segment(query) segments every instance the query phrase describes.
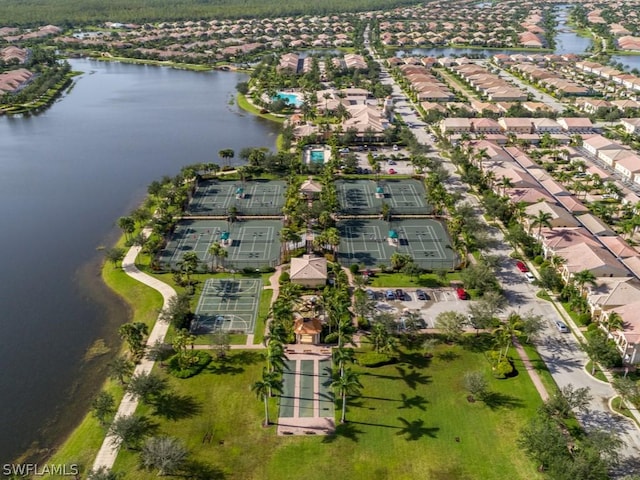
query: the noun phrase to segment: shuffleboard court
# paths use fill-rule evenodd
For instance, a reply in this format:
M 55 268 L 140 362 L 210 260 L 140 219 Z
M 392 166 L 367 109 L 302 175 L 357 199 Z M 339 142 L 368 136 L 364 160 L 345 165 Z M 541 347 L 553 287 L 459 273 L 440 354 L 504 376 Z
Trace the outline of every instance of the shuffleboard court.
M 212 279 L 206 280 L 195 311 L 195 319 L 192 325 L 192 332 L 196 334 L 204 334 L 219 331 L 228 331 L 245 333 L 249 334 L 254 332 L 259 301 L 262 288 L 262 280 L 254 279 L 229 279 Z
M 459 265 L 457 256 L 451 247 L 451 243 L 445 227 L 440 221 L 431 219 L 411 219 L 395 220 L 391 223 L 380 220 L 362 219 L 352 219 L 339 222 L 338 227 L 341 238 L 338 256 L 339 261 L 344 265 L 359 264 L 369 267 L 376 267 L 382 264 L 390 266 L 391 262 L 391 257 L 395 252 L 410 255 L 417 265 L 425 269 L 454 269 Z
M 237 269 L 248 267 L 259 268 L 265 266 L 275 267 L 280 258 L 280 232 L 283 224 L 277 220 L 255 220 L 239 221 L 230 223 L 222 220 L 183 220 L 179 222 L 166 246 L 159 255 L 158 262 L 160 268 L 165 270 L 178 269 L 185 253 L 190 252 L 195 252 L 201 262 L 200 271 L 215 269 L 218 266 Z M 228 252 L 226 258 L 215 257 L 209 253 L 212 244 L 223 242 L 223 237 L 227 238 L 222 247 Z
M 423 183 L 415 179 L 406 179 L 396 180 L 386 179 L 378 181 L 370 180 L 341 180 L 336 180 L 336 188 L 342 213 L 350 215 L 367 215 L 380 214 L 384 204 L 388 205 L 392 214 L 406 214 L 427 215 L 431 213 L 433 209 L 425 200 L 426 191 Z
M 185 214 L 203 216 L 227 216 L 232 209 L 239 215 L 246 216 L 281 215 L 285 200 L 286 182 L 274 180 L 236 181 L 229 181 L 216 179 L 200 181 Z

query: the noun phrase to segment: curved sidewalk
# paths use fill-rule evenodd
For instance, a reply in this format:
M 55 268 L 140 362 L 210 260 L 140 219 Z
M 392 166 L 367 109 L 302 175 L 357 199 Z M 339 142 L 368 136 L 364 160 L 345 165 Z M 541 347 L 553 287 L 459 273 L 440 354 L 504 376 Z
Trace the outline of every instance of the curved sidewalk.
M 137 246 L 130 248 L 122 262 L 122 268 L 126 274 L 161 293 L 163 297 L 163 310 L 168 307 L 168 303 L 176 294 L 175 290 L 168 285 L 140 271 L 135 265 L 135 261 L 142 247 Z M 119 446 L 116 439 L 111 435 L 107 434 L 93 464 L 94 471 L 102 467 L 111 469 L 117 457 L 119 450 Z M 147 341 L 147 347 L 152 346 L 159 341 L 163 341 L 169 327 L 169 323 L 162 321 L 158 317 Z M 116 417 L 133 415 L 137 407 L 138 399 L 129 394 L 125 394 L 119 406 Z M 148 373 L 152 370 L 154 362 L 144 357 L 135 369 L 134 374 Z

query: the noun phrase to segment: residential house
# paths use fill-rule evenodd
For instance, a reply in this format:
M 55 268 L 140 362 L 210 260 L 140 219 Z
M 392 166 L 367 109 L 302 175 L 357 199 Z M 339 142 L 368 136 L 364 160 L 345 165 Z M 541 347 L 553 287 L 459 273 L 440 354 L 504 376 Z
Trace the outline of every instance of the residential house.
M 531 205 L 526 208 L 525 211 L 526 216 L 525 221 L 530 231 L 533 231 L 535 218 L 542 212 L 549 214 L 550 216 L 549 222 L 552 228 L 567 227 L 579 227 L 579 223 L 572 214 L 562 207 L 554 203 L 542 201 Z
M 605 248 L 597 245 L 590 245 L 586 243 L 582 243 L 577 245 L 570 246 L 555 253 L 565 260 L 559 269 L 562 277 L 565 282 L 569 282 L 574 274 L 586 270 L 590 271 L 597 277 L 623 277 L 631 275 L 628 269 L 615 257 Z

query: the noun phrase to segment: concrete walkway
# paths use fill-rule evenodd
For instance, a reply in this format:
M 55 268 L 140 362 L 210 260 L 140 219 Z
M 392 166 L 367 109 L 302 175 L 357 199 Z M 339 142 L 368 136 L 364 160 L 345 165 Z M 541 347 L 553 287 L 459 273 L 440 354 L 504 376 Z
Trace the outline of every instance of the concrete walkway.
M 140 282 L 160 292 L 163 297 L 163 309 L 167 309 L 170 299 L 177 295 L 175 290 L 168 285 L 140 271 L 135 265 L 135 260 L 142 247 L 136 246 L 129 250 L 122 262 L 122 267 L 126 274 Z M 117 439 L 111 435 L 107 434 L 93 464 L 93 471 L 103 468 L 111 469 L 117 457 L 119 450 Z M 147 347 L 153 346 L 157 342 L 163 341 L 169 327 L 169 323 L 157 319 L 147 341 Z M 137 408 L 138 400 L 129 394 L 125 394 L 116 413 L 116 418 L 133 414 Z M 154 365 L 153 361 L 144 358 L 135 368 L 134 375 L 150 372 Z M 148 235 L 148 231 L 142 233 Z

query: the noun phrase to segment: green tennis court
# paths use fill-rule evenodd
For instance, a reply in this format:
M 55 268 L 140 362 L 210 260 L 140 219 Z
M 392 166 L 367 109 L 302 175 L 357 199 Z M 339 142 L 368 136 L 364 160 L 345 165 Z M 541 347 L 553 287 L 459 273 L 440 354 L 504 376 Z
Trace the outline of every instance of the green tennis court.
M 388 222 L 382 220 L 362 219 L 352 219 L 339 222 L 338 227 L 341 238 L 341 242 L 339 248 L 338 259 L 343 265 L 360 264 L 369 267 L 376 267 L 381 264 L 390 266 L 391 256 L 396 252 L 410 255 L 416 264 L 422 268 L 430 270 L 439 269 L 453 269 L 458 266 L 458 258 L 451 246 L 451 242 L 445 227 L 440 221 L 431 219 L 405 219 Z
M 282 222 L 275 220 L 244 220 L 231 223 L 220 220 L 182 220 L 177 225 L 165 248 L 159 255 L 158 261 L 161 269 L 177 269 L 183 257 L 186 252 L 195 252 L 201 262 L 201 270 L 212 269 L 218 261 L 223 267 L 239 269 L 249 267 L 276 266 L 280 256 L 280 244 L 279 235 L 282 228 Z M 208 252 L 212 245 L 222 241 L 224 235 L 229 238 L 225 246 L 227 253 L 227 258 L 215 258 Z
M 285 200 L 286 182 L 269 180 L 239 181 L 228 181 L 215 179 L 200 181 L 189 205 L 187 211 L 187 215 L 210 216 L 226 216 L 233 207 L 238 215 L 249 216 L 281 215 Z
M 385 179 L 380 181 L 366 180 L 336 180 L 336 188 L 342 213 L 350 215 L 371 215 L 381 213 L 383 204 L 389 205 L 392 214 L 416 214 L 427 215 L 432 212 L 432 208 L 425 200 L 426 191 L 422 182 L 414 179 L 405 179 L 399 180 Z
M 259 300 L 262 288 L 262 280 L 254 279 L 212 279 L 206 280 L 196 308 L 194 320 L 191 331 L 196 334 L 207 334 L 218 330 L 245 333 L 249 334 L 254 332 Z

